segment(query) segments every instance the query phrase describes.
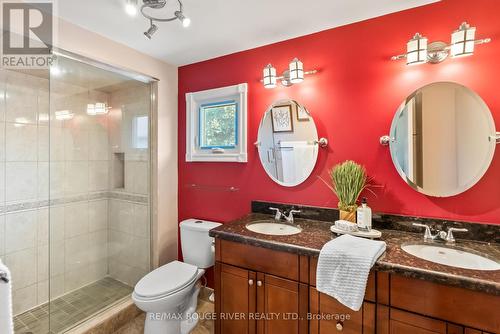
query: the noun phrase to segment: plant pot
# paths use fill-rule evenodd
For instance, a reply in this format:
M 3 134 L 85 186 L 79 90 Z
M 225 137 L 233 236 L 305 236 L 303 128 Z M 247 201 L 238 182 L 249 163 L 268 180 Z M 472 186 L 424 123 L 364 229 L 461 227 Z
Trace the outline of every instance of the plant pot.
M 345 220 L 354 223 L 356 223 L 356 211 L 349 211 L 339 210 L 340 214 L 340 220 Z

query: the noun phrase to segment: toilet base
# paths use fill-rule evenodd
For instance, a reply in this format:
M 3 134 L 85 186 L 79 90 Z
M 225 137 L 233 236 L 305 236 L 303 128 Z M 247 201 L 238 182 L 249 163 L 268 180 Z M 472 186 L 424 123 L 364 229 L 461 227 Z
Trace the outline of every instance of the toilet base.
M 200 287 L 196 285 L 195 290 L 190 298 L 187 302 L 188 305 L 179 307 L 181 310 L 185 308 L 185 312 L 171 313 L 159 313 L 147 312 L 145 321 L 144 334 L 189 334 L 196 326 L 198 322 L 198 317 L 196 316 L 197 300 L 200 289 Z
M 150 314 L 147 314 L 144 331 L 145 334 L 189 334 L 196 326 L 198 322 L 198 319 L 184 320 L 159 320 L 155 319 L 155 315 L 153 313 L 153 319 L 149 318 Z

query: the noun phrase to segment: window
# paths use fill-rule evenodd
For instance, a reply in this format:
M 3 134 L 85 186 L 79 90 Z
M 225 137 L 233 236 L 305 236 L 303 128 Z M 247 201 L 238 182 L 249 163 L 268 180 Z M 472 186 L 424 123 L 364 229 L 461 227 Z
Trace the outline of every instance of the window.
M 186 161 L 191 162 L 247 162 L 247 83 L 229 86 L 186 94 Z
M 135 116 L 133 119 L 133 147 L 137 149 L 148 149 L 148 141 L 149 121 L 148 116 Z
M 199 145 L 201 149 L 225 148 L 223 149 L 234 148 L 237 146 L 237 135 L 238 109 L 236 101 L 227 101 L 223 102 L 201 105 L 199 118 L 200 122 L 199 135 Z

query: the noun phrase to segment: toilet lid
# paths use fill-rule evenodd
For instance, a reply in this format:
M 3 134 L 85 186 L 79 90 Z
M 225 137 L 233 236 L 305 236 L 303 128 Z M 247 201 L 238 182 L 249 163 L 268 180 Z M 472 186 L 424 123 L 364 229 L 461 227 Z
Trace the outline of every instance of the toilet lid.
M 165 295 L 180 289 L 193 281 L 199 269 L 195 266 L 182 262 L 174 261 L 154 270 L 142 278 L 136 285 L 134 291 L 137 295 L 145 298 Z

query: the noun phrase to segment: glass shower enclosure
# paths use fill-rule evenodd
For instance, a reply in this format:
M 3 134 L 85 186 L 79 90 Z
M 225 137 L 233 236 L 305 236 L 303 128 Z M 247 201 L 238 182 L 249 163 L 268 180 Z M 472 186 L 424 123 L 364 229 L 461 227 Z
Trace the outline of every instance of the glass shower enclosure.
M 151 269 L 151 123 L 153 112 L 154 80 L 71 55 L 59 54 L 50 70 L 34 70 L 26 71 L 0 70 L 0 240 L 0 257 L 12 272 L 13 312 L 16 333 L 60 333 L 72 328 L 98 313 L 129 297 L 134 284 Z

